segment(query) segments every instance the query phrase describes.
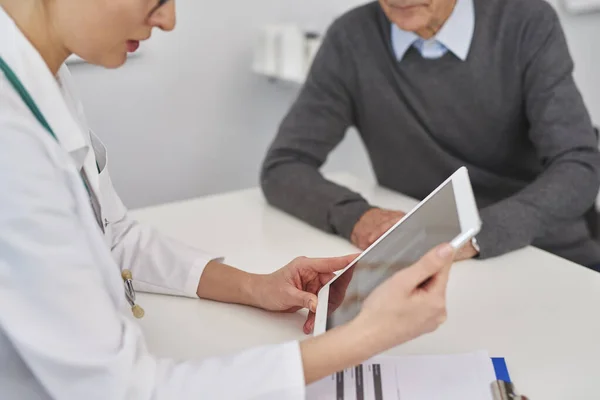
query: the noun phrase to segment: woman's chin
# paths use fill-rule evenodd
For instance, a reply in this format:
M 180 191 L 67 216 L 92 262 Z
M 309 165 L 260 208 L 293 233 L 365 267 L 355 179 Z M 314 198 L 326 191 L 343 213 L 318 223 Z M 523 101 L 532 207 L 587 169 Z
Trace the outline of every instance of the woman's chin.
M 93 65 L 100 66 L 109 69 L 113 69 L 118 68 L 125 64 L 127 57 L 127 51 L 123 51 L 119 52 L 114 52 L 100 56 L 81 55 L 76 54 L 87 63 Z
M 94 64 L 101 66 L 108 69 L 113 69 L 118 68 L 124 65 L 127 60 L 127 53 L 125 50 L 124 52 L 116 53 L 108 55 L 102 58 L 99 62 Z

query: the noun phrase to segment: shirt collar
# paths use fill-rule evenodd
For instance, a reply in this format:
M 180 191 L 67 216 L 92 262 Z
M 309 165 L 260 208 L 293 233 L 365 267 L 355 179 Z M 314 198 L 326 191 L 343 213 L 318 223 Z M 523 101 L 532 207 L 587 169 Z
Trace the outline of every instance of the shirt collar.
M 454 10 L 446 22 L 437 34 L 431 40 L 437 40 L 460 59 L 464 62 L 467 58 L 474 34 L 475 22 L 474 7 L 473 0 L 457 0 Z M 419 37 L 416 33 L 402 30 L 396 25 L 392 23 L 391 32 L 392 47 L 398 61 L 402 60 L 408 50 Z

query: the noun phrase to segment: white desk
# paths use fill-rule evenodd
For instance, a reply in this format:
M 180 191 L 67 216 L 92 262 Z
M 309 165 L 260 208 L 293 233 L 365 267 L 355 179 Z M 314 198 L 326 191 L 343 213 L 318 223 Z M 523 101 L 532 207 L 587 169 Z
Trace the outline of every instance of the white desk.
M 448 294 L 449 320 L 439 331 L 392 350 L 391 354 L 427 354 L 465 352 L 486 348 L 492 356 L 506 357 L 511 375 L 519 390 L 534 400 L 600 400 L 600 275 L 532 247 L 497 259 L 483 262 L 470 261 L 457 264 L 452 271 Z M 357 251 L 342 239 L 322 233 L 295 219 L 267 206 L 258 188 L 135 211 L 134 216 L 185 242 L 225 256 L 228 263 L 253 272 L 270 272 L 284 265 L 296 256 L 335 256 Z M 245 307 L 188 299 L 142 294 L 139 301 L 146 310 L 146 316 L 141 322 L 151 350 L 160 355 L 178 358 L 194 358 L 225 354 L 252 346 L 303 338 L 301 330 L 303 314 L 279 315 Z M 363 183 L 348 175 L 337 175 L 335 180 L 360 192 L 374 204 L 408 211 L 416 203 L 390 191 Z

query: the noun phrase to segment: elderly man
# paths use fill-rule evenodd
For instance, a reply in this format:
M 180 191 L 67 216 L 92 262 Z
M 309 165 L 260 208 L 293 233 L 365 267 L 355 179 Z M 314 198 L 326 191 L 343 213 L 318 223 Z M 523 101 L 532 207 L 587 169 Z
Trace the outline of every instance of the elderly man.
M 463 251 L 460 258 L 488 258 L 533 245 L 594 269 L 600 262 L 600 245 L 592 239 L 583 215 L 592 208 L 600 185 L 600 154 L 590 118 L 572 76 L 573 63 L 555 10 L 543 0 L 382 0 L 354 9 L 337 20 L 328 31 L 302 91 L 279 130 L 264 162 L 261 183 L 268 202 L 323 230 L 343 236 L 363 250 L 404 215 L 403 210 L 384 210 L 369 204 L 360 195 L 324 179 L 318 170 L 350 126 L 357 128 L 368 151 L 379 184 L 420 200 L 462 165 L 468 167 L 483 222 L 482 232 Z

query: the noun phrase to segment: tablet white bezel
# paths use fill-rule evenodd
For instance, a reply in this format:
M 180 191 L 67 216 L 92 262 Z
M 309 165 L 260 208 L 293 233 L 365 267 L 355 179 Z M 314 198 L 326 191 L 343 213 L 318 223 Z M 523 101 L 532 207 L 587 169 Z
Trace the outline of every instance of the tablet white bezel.
M 463 246 L 477 234 L 481 227 L 481 222 L 470 182 L 468 172 L 466 167 L 461 167 L 450 177 L 440 185 L 414 208 L 347 266 L 334 278 L 318 292 L 318 302 L 313 333 L 314 337 L 325 332 L 327 319 L 329 291 L 330 286 L 338 277 L 349 269 L 388 235 L 414 213 L 424 204 L 437 194 L 440 190 L 448 184 L 452 183 L 461 231 L 461 232 L 450 244 L 457 250 Z

